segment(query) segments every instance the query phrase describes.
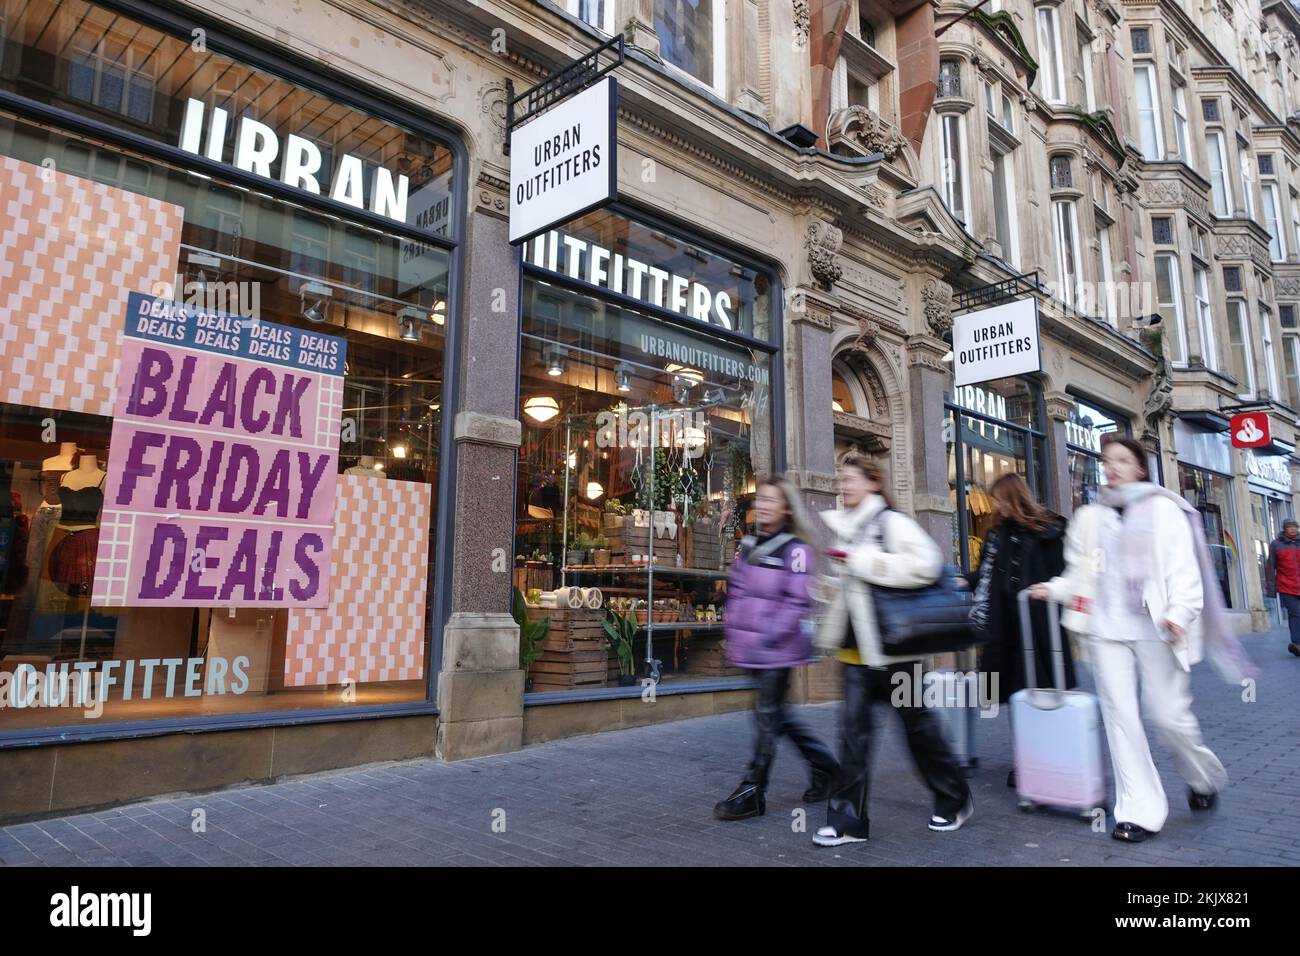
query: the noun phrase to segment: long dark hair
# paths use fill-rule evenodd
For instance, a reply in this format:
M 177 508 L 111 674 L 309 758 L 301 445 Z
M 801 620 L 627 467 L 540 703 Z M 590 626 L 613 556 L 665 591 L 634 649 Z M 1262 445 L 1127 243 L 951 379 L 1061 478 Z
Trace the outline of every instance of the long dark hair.
M 1035 533 L 1051 527 L 1056 522 L 1056 515 L 1035 501 L 1026 483 L 1017 473 L 1007 473 L 998 478 L 989 489 L 989 494 L 998 505 L 995 527 L 1009 521 Z

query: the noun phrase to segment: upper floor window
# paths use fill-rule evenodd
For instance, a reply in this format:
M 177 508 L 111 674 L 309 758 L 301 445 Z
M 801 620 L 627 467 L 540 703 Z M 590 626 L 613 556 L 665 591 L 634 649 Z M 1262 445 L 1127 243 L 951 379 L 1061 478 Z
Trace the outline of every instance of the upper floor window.
M 1042 78 L 1044 98 L 1049 102 L 1062 104 L 1065 100 L 1065 82 L 1058 11 L 1056 7 L 1044 5 L 1036 8 L 1040 72 Z
M 1189 162 L 1190 156 L 1188 146 L 1188 125 L 1186 91 L 1185 85 L 1175 82 L 1173 98 L 1173 114 L 1177 153 L 1178 159 L 1184 162 Z
M 1131 39 L 1132 49 L 1134 54 L 1148 54 L 1152 53 L 1151 34 L 1150 28 L 1146 27 L 1135 27 L 1131 29 Z
M 961 96 L 961 86 L 960 61 L 953 59 L 944 59 L 940 64 L 938 96 L 943 97 L 952 97 Z
M 1220 107 L 1218 99 L 1203 99 L 1202 104 L 1203 121 L 1210 123 L 1217 123 L 1221 121 L 1220 114 Z
M 1254 202 L 1254 164 L 1251 157 L 1249 145 L 1245 139 L 1238 135 L 1237 142 L 1238 166 L 1240 173 L 1244 208 L 1248 218 L 1254 219 L 1256 214 Z
M 1161 253 L 1156 256 L 1156 280 L 1157 302 L 1160 314 L 1174 326 L 1175 333 L 1173 362 L 1180 364 L 1186 363 L 1188 354 L 1187 341 L 1182 302 L 1182 293 L 1178 257 L 1171 253 Z
M 1052 189 L 1073 188 L 1072 168 L 1070 156 L 1052 156 L 1049 161 L 1050 183 Z
M 570 0 L 570 11 L 584 22 L 608 34 L 613 34 L 614 27 L 615 0 Z
M 1139 63 L 1134 67 L 1135 77 L 1136 105 L 1143 157 L 1148 160 L 1161 160 L 1164 154 L 1155 67 L 1149 63 Z
M 663 60 L 720 92 L 725 92 L 725 0 L 654 0 L 654 28 L 660 42 L 660 55 Z
M 1079 241 L 1076 205 L 1074 201 L 1062 200 L 1053 202 L 1055 236 L 1058 270 L 1059 297 L 1068 305 L 1073 306 L 1079 301 L 1081 276 L 1078 259 Z
M 1173 232 L 1172 219 L 1166 216 L 1152 217 L 1152 235 L 1154 244 L 1169 245 L 1173 243 Z
M 1093 75 L 1092 52 L 1092 41 L 1081 37 L 1078 45 L 1079 77 L 1083 92 L 1083 100 L 1086 112 L 1093 113 L 1097 108 Z
M 942 118 L 943 175 L 942 180 L 947 204 L 954 217 L 964 222 L 966 218 L 966 178 L 964 117 L 959 114 L 944 114 Z
M 111 112 L 124 115 L 141 123 L 152 122 L 156 80 L 150 54 L 142 51 L 138 45 L 121 42 L 109 35 L 100 36 L 92 45 L 78 43 L 70 54 L 68 72 L 68 91 L 71 96 Z
M 1009 132 L 1014 133 L 1014 105 L 1011 97 L 1004 92 L 1001 97 L 1001 122 L 1004 128 Z
M 1209 163 L 1213 205 L 1216 216 L 1223 218 L 1232 216 L 1232 192 L 1231 183 L 1227 174 L 1227 165 L 1226 148 L 1222 132 L 1218 130 L 1209 130 L 1206 135 L 1207 149 Z
M 1018 264 L 1018 230 L 1013 153 L 994 150 L 992 156 L 993 168 L 994 234 L 1002 250 L 1002 258 L 1013 265 Z
M 1271 260 L 1277 262 L 1285 261 L 1287 254 L 1287 244 L 1281 216 L 1280 197 L 1276 183 L 1268 182 L 1262 185 L 1261 190 L 1264 218 L 1264 226 L 1270 237 L 1269 247 Z

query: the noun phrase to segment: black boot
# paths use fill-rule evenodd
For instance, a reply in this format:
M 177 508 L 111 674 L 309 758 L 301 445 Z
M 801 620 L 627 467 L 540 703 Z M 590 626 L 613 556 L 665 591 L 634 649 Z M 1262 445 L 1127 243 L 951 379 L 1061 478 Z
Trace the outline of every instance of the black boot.
M 1194 811 L 1200 811 L 1211 810 L 1216 806 L 1217 800 L 1217 793 L 1205 794 L 1201 794 L 1190 788 L 1188 789 L 1188 800 L 1189 808 Z
M 1111 834 L 1114 839 L 1132 843 L 1140 843 L 1152 836 L 1152 832 L 1132 823 L 1123 822 L 1117 823 Z
M 716 804 L 714 808 L 714 816 L 723 820 L 740 820 L 763 815 L 765 811 L 765 801 L 764 790 L 755 784 L 744 782 L 727 799 Z
M 814 768 L 812 772 L 810 786 L 802 795 L 802 801 L 807 802 L 821 802 L 828 799 L 832 791 L 836 770 L 823 770 Z

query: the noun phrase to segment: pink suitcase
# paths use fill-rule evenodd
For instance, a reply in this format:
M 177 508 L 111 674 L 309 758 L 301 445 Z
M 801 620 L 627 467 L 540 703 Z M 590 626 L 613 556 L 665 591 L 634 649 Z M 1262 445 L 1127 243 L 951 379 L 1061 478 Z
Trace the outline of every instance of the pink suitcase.
M 1032 687 L 1036 679 L 1028 590 L 1018 595 L 1022 645 L 1025 655 L 1028 686 L 1010 696 L 1017 789 L 1023 810 L 1029 811 L 1040 805 L 1074 809 L 1086 814 L 1106 804 L 1106 782 L 1101 739 L 1102 727 L 1098 698 L 1088 692 L 1065 690 L 1064 663 L 1058 604 L 1048 601 L 1048 614 L 1051 632 L 1054 688 Z

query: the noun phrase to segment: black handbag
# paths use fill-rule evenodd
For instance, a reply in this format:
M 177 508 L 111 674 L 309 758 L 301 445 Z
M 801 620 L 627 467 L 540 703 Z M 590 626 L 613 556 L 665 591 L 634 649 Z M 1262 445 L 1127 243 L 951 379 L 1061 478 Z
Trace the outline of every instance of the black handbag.
M 919 588 L 892 588 L 869 584 L 882 653 L 891 656 L 924 655 L 959 651 L 987 643 L 991 636 L 970 626 L 973 595 L 967 579 L 957 566 L 945 563 L 938 579 L 930 585 Z

